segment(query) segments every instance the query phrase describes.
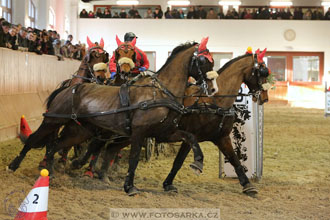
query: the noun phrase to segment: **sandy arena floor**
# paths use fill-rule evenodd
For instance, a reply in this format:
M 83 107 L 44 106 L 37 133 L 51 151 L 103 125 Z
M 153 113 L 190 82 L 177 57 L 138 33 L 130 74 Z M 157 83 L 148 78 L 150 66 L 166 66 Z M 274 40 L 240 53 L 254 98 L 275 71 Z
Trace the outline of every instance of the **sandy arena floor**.
M 192 161 L 191 153 L 177 177 L 175 183 L 179 190 L 179 194 L 169 194 L 162 191 L 162 183 L 171 167 L 175 155 L 163 156 L 148 163 L 141 161 L 137 170 L 135 182 L 137 187 L 144 190 L 139 196 L 129 197 L 124 193 L 122 187 L 127 167 L 125 161 L 121 161 L 119 170 L 111 178 L 112 182 L 110 186 L 96 179 L 92 180 L 81 176 L 83 170 L 67 174 L 57 173 L 55 179 L 51 180 L 50 188 L 48 220 L 90 220 L 109 219 L 109 208 L 120 207 L 160 208 L 164 207 L 171 208 L 177 207 L 184 208 L 221 208 L 221 220 L 235 219 L 330 219 L 330 118 L 324 118 L 322 110 L 293 108 L 266 104 L 265 108 L 264 141 L 264 175 L 260 182 L 255 183 L 259 191 L 257 198 L 251 198 L 241 193 L 241 188 L 237 179 L 218 179 L 218 149 L 210 143 L 202 143 L 205 159 L 204 173 L 198 177 L 194 175 L 189 166 Z M 18 170 L 14 173 L 5 172 L 5 168 L 21 149 L 23 145 L 17 140 L 0 143 L 0 220 L 13 219 L 22 200 L 31 189 L 39 173 L 37 166 L 45 151 L 34 150 L 29 153 Z

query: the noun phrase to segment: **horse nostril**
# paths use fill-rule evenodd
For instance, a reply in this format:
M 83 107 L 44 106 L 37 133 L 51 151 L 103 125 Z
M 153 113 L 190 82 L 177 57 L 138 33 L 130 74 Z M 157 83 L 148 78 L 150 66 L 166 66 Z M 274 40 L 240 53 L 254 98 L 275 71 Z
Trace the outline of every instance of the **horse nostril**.
M 268 99 L 266 99 L 265 98 L 264 103 L 267 103 L 268 101 Z
M 217 90 L 213 88 L 211 90 L 212 94 L 213 93 Z

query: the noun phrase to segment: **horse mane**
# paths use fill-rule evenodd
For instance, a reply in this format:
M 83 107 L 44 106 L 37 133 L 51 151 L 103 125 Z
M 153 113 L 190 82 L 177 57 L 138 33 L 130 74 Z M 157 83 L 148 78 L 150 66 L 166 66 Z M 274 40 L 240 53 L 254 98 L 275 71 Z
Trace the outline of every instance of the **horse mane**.
M 229 61 L 218 70 L 217 72 L 219 75 L 233 63 L 241 59 L 252 55 L 250 54 L 245 54 L 240 56 L 239 56 L 233 59 L 232 59 Z
M 67 86 L 61 86 L 61 87 L 53 91 L 45 101 L 47 108 L 45 109 L 49 109 L 51 103 L 56 96 L 63 90 L 69 87 Z
M 158 73 L 162 70 L 175 58 L 178 53 L 180 53 L 180 52 L 192 47 L 193 46 L 197 45 L 199 43 L 195 42 L 188 42 L 184 43 L 179 45 L 180 46 L 175 47 L 171 53 L 171 54 L 167 59 L 165 63 L 157 72 Z

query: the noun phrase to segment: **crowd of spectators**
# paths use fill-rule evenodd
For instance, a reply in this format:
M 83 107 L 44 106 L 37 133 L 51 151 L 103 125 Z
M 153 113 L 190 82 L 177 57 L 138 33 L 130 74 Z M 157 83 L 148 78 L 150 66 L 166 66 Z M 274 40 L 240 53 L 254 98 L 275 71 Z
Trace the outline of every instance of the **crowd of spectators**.
M 186 15 L 183 10 L 179 8 L 170 9 L 170 6 L 163 14 L 162 8 L 157 7 L 153 12 L 151 8 L 148 8 L 144 15 L 140 15 L 139 10 L 133 6 L 127 13 L 124 7 L 118 12 L 112 13 L 110 8 L 105 8 L 104 11 L 99 7 L 96 12 L 91 11 L 87 12 L 84 8 L 80 13 L 80 18 L 150 18 L 159 19 L 163 18 L 170 19 L 235 19 L 283 19 L 306 20 L 330 20 L 330 7 L 324 16 L 322 9 L 318 8 L 308 9 L 303 12 L 301 8 L 294 8 L 292 12 L 290 8 L 271 8 L 271 9 L 267 6 L 258 8 L 258 9 L 252 8 L 254 9 L 245 8 L 238 12 L 234 8 L 227 11 L 225 15 L 220 7 L 218 13 L 213 7 L 205 10 L 203 6 L 190 6 Z
M 26 52 L 32 52 L 36 53 L 40 55 L 44 54 L 53 55 L 57 56 L 58 60 L 63 60 L 63 57 L 81 60 L 84 56 L 86 50 L 85 45 L 81 44 L 73 44 L 72 41 L 73 38 L 72 35 L 68 35 L 68 40 L 62 43 L 60 36 L 56 31 L 50 30 L 41 30 L 34 28 L 28 27 L 26 28 L 19 24 L 18 25 L 12 24 L 2 18 L 0 20 L 0 47 L 3 47 L 15 50 Z

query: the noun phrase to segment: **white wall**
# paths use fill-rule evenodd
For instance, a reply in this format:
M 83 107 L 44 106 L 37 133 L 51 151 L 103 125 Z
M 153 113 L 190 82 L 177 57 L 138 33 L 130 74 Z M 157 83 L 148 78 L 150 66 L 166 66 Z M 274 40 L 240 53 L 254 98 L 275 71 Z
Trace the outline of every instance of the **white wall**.
M 325 77 L 330 70 L 330 21 L 305 21 L 257 20 L 168 20 L 110 19 L 79 19 L 78 24 L 78 33 L 77 38 L 85 43 L 87 34 L 94 41 L 99 41 L 100 37 L 104 37 L 106 49 L 110 52 L 117 48 L 115 39 L 116 33 L 123 41 L 123 36 L 126 32 L 131 31 L 138 35 L 137 46 L 144 50 L 151 51 L 156 51 L 156 68 L 158 69 L 164 64 L 169 52 L 176 46 L 181 43 L 191 40 L 200 41 L 203 36 L 210 36 L 208 47 L 212 52 L 233 52 L 234 57 L 243 54 L 249 45 L 254 49 L 267 47 L 269 51 L 309 51 L 324 52 L 325 55 L 324 60 L 325 66 L 324 71 Z M 293 29 L 296 33 L 296 39 L 292 41 L 286 41 L 283 35 L 286 29 Z

